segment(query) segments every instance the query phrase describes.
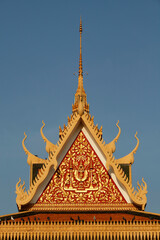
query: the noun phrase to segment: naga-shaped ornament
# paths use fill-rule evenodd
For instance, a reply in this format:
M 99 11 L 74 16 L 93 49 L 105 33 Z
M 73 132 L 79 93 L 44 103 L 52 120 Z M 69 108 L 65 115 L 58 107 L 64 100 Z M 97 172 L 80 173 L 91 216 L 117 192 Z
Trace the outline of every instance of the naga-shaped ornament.
M 27 197 L 27 192 L 24 190 L 26 189 L 25 185 L 25 181 L 24 180 L 22 185 L 21 182 L 21 178 L 19 178 L 19 180 L 16 185 L 16 189 L 15 193 L 17 194 L 17 198 L 16 199 L 17 205 L 20 205 L 18 203 L 26 199 Z

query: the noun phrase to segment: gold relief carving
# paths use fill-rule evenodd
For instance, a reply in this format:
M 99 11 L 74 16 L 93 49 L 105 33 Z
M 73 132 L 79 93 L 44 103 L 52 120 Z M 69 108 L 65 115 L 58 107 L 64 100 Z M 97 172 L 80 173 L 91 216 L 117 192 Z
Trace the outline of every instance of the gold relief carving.
M 82 131 L 81 131 L 57 170 L 53 176 L 49 184 L 44 191 L 36 204 L 51 204 L 49 203 L 58 204 L 79 204 L 83 203 L 89 204 L 110 203 L 114 204 L 121 203 L 126 204 L 125 200 L 113 181 L 105 168 L 92 148 Z

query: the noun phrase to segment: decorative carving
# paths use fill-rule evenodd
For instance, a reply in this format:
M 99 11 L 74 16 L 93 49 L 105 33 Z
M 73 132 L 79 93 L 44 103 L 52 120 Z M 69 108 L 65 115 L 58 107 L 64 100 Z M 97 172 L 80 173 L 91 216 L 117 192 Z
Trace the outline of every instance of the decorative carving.
M 125 156 L 121 158 L 117 159 L 116 158 L 117 163 L 122 164 L 133 164 L 134 162 L 134 155 L 136 152 L 139 146 L 139 140 L 137 136 L 137 132 L 136 131 L 135 137 L 137 141 L 137 143 L 135 147 L 132 151 L 132 152 Z
M 44 214 L 37 215 L 31 215 L 31 221 L 30 218 L 29 212 L 28 217 L 20 218 L 24 215 L 18 215 L 19 219 L 15 221 L 15 220 L 0 221 L 0 240 L 7 240 L 16 239 L 20 240 L 39 239 L 63 239 L 67 240 L 80 239 L 119 239 L 117 240 L 125 239 L 129 240 L 130 239 L 134 240 L 137 239 L 143 239 L 147 240 L 151 239 L 158 240 L 160 235 L 160 221 L 154 219 L 154 215 L 159 218 L 159 214 L 153 215 L 152 216 L 154 220 L 150 220 L 149 218 L 140 217 L 140 220 L 137 220 L 136 212 L 134 216 L 130 214 L 130 221 L 121 215 L 120 220 L 113 220 L 110 214 L 110 220 L 97 220 L 95 216 L 94 216 L 92 221 L 84 221 L 79 218 L 79 220 L 74 219 L 70 220 L 64 221 L 64 216 L 61 221 L 55 219 L 54 213 L 51 214 L 53 220 L 49 218 L 46 220 L 44 220 Z
M 79 122 L 80 118 L 80 117 L 76 112 L 75 114 L 71 116 L 71 121 L 68 125 L 65 131 L 64 130 L 64 135 L 62 136 L 61 141 L 59 140 L 56 146 L 56 150 L 55 151 L 54 156 L 52 156 L 52 160 L 50 159 L 47 160 L 49 161 L 46 161 L 35 179 L 34 183 L 31 183 L 28 193 L 25 190 L 24 194 L 28 197 L 23 198 L 19 196 L 20 192 L 18 191 L 17 190 L 17 195 L 16 202 L 20 210 L 22 205 L 24 206 L 30 203 L 30 202 L 35 195 L 38 187 L 44 181 L 48 175 L 50 169 L 54 166 L 54 162 L 53 158 L 56 159 L 57 157 L 57 156 L 63 147 L 65 143 L 68 138 Z M 41 129 L 42 131 L 43 127 L 43 125 Z M 27 195 L 25 194 L 27 193 Z M 42 134 L 43 136 L 43 133 Z
M 140 187 L 138 188 L 137 186 L 137 191 L 138 189 L 137 194 L 137 198 L 139 198 L 140 202 L 142 200 L 146 202 L 147 202 L 147 200 L 146 195 L 148 191 L 147 190 L 147 185 L 143 178 L 142 177 L 142 182 L 144 182 L 140 185 L 138 180 L 137 185 Z M 143 209 L 144 211 L 144 206 Z
M 82 116 L 83 121 L 87 127 L 90 131 L 95 140 L 100 148 L 103 152 L 106 158 L 106 168 L 109 169 L 110 165 L 113 169 L 115 174 L 118 179 L 126 189 L 133 203 L 140 207 L 143 211 L 145 207 L 147 202 L 147 198 L 146 196 L 147 190 L 146 191 L 144 190 L 142 195 L 141 193 L 141 199 L 137 196 L 139 195 L 138 193 L 134 188 L 123 170 L 114 158 L 112 154 L 110 153 L 109 152 L 106 146 L 108 146 L 107 145 L 104 140 L 99 138 L 96 131 L 95 130 L 95 126 L 91 118 L 90 114 L 87 114 L 87 113 Z M 121 130 L 117 122 L 117 127 L 119 128 L 119 132 L 117 136 L 110 144 L 114 141 L 117 141 L 120 135 Z M 139 144 L 139 139 L 135 136 L 137 140 L 137 144 L 134 150 L 133 150 L 135 154 Z M 146 187 L 147 188 L 147 184 Z
M 124 198 L 118 189 L 103 165 L 82 132 L 80 132 L 70 149 L 61 163 L 58 169 L 55 173 L 46 189 L 42 194 L 37 203 L 40 204 L 50 203 L 59 204 L 79 204 L 83 203 L 90 204 L 110 203 L 114 204 L 121 203 L 125 204 L 126 202 Z
M 27 197 L 27 192 L 24 190 L 26 189 L 25 185 L 25 181 L 23 181 L 23 184 L 19 184 L 21 183 L 21 178 L 19 178 L 19 180 L 16 185 L 16 191 L 15 192 L 17 195 L 16 201 L 22 201 L 26 199 Z
M 84 113 L 80 118 L 80 115 L 75 112 L 76 113 L 72 114 L 70 118 L 68 118 L 68 125 L 67 125 L 65 130 L 63 130 L 63 133 L 56 146 L 56 150 L 53 157 L 55 160 L 56 158 L 71 134 L 78 125 L 81 122 L 89 131 L 93 137 L 99 147 L 103 153 L 106 159 L 107 170 L 110 166 L 112 167 L 117 178 L 124 187 L 128 193 L 132 201 L 135 205 L 137 207 L 143 209 L 145 207 L 147 200 L 145 191 L 141 192 L 141 190 L 137 195 L 138 191 L 134 190 L 134 189 L 131 183 L 128 179 L 123 170 L 113 157 L 112 154 L 109 154 L 106 145 L 105 141 L 101 138 L 99 134 L 100 130 L 97 130 L 96 126 L 94 124 L 93 118 L 90 114 L 86 113 Z M 34 184 L 30 186 L 30 189 L 29 189 L 27 198 L 25 200 L 21 200 L 17 201 L 17 205 L 21 207 L 30 203 L 31 199 L 35 196 L 37 189 L 42 182 L 46 179 L 49 171 L 53 165 L 53 161 L 49 160 L 50 161 L 47 161 L 42 170 L 37 177 Z M 127 205 L 128 210 L 129 208 L 129 204 L 124 206 L 125 205 L 121 203 L 121 208 L 125 209 Z M 120 129 L 119 127 L 119 132 L 116 138 L 115 137 L 115 141 L 117 141 L 120 134 Z M 114 203 L 115 209 L 120 209 L 119 205 L 116 207 Z M 86 205 L 85 203 L 83 209 L 87 206 Z M 58 209 L 58 205 L 55 204 L 55 205 Z M 133 210 L 133 205 L 131 207 Z M 56 172 L 58 172 L 58 168 Z M 67 210 L 67 206 L 66 204 L 66 208 Z M 112 207 L 110 208 L 108 209 L 112 209 Z M 65 190 L 64 191 L 66 194 Z M 103 203 L 101 206 L 102 207 Z M 49 205 L 48 208 L 49 210 Z M 104 205 L 103 208 L 104 210 Z
M 46 152 L 49 153 L 50 153 L 51 150 L 53 154 L 56 150 L 57 146 L 52 143 L 44 136 L 43 131 L 42 131 L 45 126 L 45 124 L 43 120 L 42 123 L 43 124 L 40 130 L 41 135 L 43 140 L 44 140 L 45 143 L 46 141 Z
M 27 162 L 30 166 L 31 164 L 36 163 L 44 163 L 47 161 L 44 159 L 42 159 L 38 157 L 37 156 L 32 154 L 32 153 L 29 152 L 24 143 L 27 137 L 27 136 L 24 131 L 24 136 L 25 136 L 23 140 L 22 141 L 22 145 L 26 155 L 28 155 Z
M 121 133 L 121 129 L 118 124 L 119 124 L 119 120 L 116 125 L 119 130 L 119 131 L 117 135 L 114 140 L 111 140 L 113 141 L 105 145 L 106 149 L 107 152 L 112 156 L 113 153 L 115 152 L 116 148 L 115 144 L 118 140 Z
M 127 190 L 133 202 L 137 205 L 141 206 L 141 207 L 143 211 L 145 207 L 147 202 L 147 196 L 146 198 L 147 189 L 147 185 L 143 178 L 142 177 L 142 181 L 144 184 L 139 185 L 139 181 L 138 183 L 139 189 L 137 186 L 137 190 L 135 190 L 128 178 L 121 167 L 120 166 L 116 161 L 115 159 L 108 156 L 108 162 L 107 164 L 112 167 L 116 175 L 116 176 L 119 180 L 124 186 Z

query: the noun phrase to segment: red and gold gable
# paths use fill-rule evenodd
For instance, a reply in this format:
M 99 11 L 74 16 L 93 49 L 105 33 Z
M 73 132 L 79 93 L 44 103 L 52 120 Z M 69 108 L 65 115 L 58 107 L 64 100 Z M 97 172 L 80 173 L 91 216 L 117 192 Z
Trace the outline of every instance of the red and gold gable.
M 126 208 L 131 204 L 128 204 L 114 182 L 99 158 L 95 152 L 82 131 L 78 135 L 56 171 L 45 189 L 34 206 L 34 209 L 40 208 L 42 209 L 69 210 L 86 209 L 84 210 L 101 209 L 109 209 L 113 207 L 119 209 L 119 207 Z

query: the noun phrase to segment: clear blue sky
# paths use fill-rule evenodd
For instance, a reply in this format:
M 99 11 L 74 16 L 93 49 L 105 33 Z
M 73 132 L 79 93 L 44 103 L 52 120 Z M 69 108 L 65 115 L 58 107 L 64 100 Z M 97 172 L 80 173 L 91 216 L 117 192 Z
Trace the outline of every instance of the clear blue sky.
M 103 135 L 106 142 L 111 141 L 117 133 L 116 123 L 119 119 L 122 133 L 118 142 L 115 157 L 119 158 L 129 153 L 135 147 L 136 141 L 133 136 L 137 130 L 140 141 L 140 146 L 137 152 L 132 170 L 134 187 L 143 176 L 148 185 L 147 204 L 146 211 L 160 213 L 160 122 L 160 0 L 138 0 L 130 1 L 126 0 L 82 1 L 56 1 L 50 0 L 46 1 L 36 0 L 21 1 L 16 0 L 10 1 L 0 0 L 0 109 L 1 113 L 0 122 L 0 197 L 0 215 L 16 212 L 15 187 L 20 176 L 25 181 L 28 188 L 29 176 L 29 168 L 26 157 L 21 145 L 24 130 L 28 136 L 26 143 L 27 148 L 33 153 L 41 157 L 47 157 L 44 144 L 40 134 L 41 121 L 44 120 L 46 124 L 44 131 L 45 135 L 55 144 L 58 139 L 58 133 L 59 125 L 67 124 L 67 116 L 71 114 L 74 96 L 77 86 L 77 78 L 72 74 L 78 71 L 79 45 L 79 20 L 81 14 L 83 26 L 83 47 L 82 51 L 84 72 L 89 72 L 84 77 L 84 85 L 90 105 L 90 113 L 95 116 L 95 123 L 103 126 Z

